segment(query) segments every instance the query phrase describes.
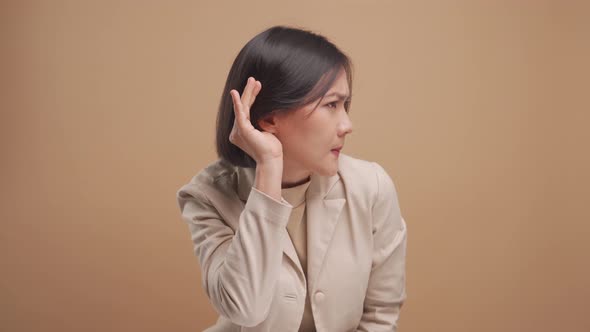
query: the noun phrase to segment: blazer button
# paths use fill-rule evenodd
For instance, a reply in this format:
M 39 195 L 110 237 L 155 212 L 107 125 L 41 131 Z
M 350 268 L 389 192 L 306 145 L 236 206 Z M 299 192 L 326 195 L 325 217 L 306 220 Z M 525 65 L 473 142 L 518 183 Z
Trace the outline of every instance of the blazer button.
M 321 302 L 324 298 L 325 296 L 323 292 L 319 291 L 318 290 L 315 294 L 315 298 L 316 302 Z

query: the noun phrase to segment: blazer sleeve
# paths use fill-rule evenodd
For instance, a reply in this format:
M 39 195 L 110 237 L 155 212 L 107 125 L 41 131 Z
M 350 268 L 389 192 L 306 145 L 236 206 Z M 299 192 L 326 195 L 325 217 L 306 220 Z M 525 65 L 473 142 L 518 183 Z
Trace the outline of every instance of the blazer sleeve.
M 392 180 L 382 166 L 374 162 L 378 186 L 377 196 L 372 209 L 373 213 L 373 248 L 372 267 L 364 303 L 364 309 L 360 323 L 357 330 L 374 332 L 383 331 L 396 331 L 401 308 L 406 298 L 405 273 L 406 240 L 407 238 L 406 223 L 401 215 L 396 190 Z
M 239 223 L 235 233 L 205 196 L 197 183 L 189 183 L 177 191 L 177 199 L 183 220 L 188 224 L 196 255 L 201 265 L 202 285 L 216 311 L 236 324 L 243 326 L 255 326 L 262 322 L 268 314 L 281 267 L 282 257 L 282 239 L 293 207 L 284 200 L 278 201 L 253 187 L 244 208 L 239 217 Z

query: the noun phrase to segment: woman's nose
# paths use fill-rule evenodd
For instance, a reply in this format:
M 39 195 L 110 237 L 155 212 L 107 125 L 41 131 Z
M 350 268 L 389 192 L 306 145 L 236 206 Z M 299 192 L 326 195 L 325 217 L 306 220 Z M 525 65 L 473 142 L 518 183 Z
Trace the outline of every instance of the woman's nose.
M 339 136 L 343 136 L 352 132 L 353 128 L 352 126 L 352 122 L 350 119 L 350 118 L 347 113 L 343 113 L 345 114 L 344 118 L 341 122 L 339 128 Z

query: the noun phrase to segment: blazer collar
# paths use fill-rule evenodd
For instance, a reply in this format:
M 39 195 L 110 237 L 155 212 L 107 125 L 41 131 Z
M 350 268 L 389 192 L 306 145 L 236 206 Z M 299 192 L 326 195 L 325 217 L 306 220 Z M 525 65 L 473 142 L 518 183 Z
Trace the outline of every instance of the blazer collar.
M 339 170 L 334 176 L 322 176 L 312 172 L 309 186 L 306 195 L 307 239 L 307 276 L 305 276 L 292 241 L 287 233 L 283 236 L 283 253 L 288 256 L 298 271 L 301 282 L 308 285 L 309 291 L 313 291 L 315 283 L 319 276 L 324 259 L 342 210 L 346 201 L 345 196 L 344 184 L 342 180 L 342 169 L 348 156 L 341 154 L 339 160 Z M 235 167 L 237 179 L 237 187 L 238 195 L 243 202 L 247 202 L 255 177 L 255 168 Z

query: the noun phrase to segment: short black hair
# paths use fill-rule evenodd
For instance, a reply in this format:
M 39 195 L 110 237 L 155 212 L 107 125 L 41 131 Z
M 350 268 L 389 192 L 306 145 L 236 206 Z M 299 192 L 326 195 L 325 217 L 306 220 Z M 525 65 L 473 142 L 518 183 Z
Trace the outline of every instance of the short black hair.
M 229 92 L 234 89 L 241 94 L 246 85 L 248 77 L 252 76 L 262 83 L 262 88 L 250 109 L 250 120 L 256 129 L 261 130 L 257 122 L 271 113 L 292 110 L 306 105 L 319 98 L 321 99 L 333 84 L 341 68 L 345 70 L 349 88 L 349 95 L 352 95 L 352 63 L 349 57 L 324 36 L 309 30 L 279 25 L 267 29 L 253 37 L 241 50 L 234 61 L 230 70 L 222 93 L 217 116 L 216 131 L 217 156 L 235 166 L 252 168 L 256 166 L 255 160 L 238 147 L 229 141 L 229 135 L 233 127 L 235 117 L 232 98 Z M 350 97 L 344 104 L 347 111 L 350 106 Z

